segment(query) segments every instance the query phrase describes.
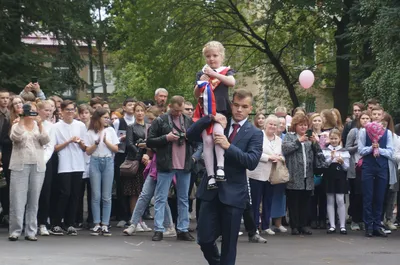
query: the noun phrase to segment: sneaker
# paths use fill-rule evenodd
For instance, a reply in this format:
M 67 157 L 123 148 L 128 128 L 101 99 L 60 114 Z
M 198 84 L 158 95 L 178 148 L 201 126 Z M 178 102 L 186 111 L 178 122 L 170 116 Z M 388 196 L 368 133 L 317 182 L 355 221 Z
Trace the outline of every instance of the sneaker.
M 388 229 L 391 230 L 397 230 L 397 228 L 393 223 L 392 221 L 387 221 L 385 224 Z
M 239 231 L 238 234 L 240 236 L 244 235 L 243 234 L 243 232 Z
M 272 229 L 268 228 L 269 229 L 264 230 L 265 233 L 269 235 L 275 235 L 275 233 Z
M 118 222 L 117 227 L 120 228 L 124 228 L 124 227 L 127 222 L 123 220 L 122 220 Z
M 79 223 L 74 226 L 75 230 L 80 231 L 83 229 L 83 223 Z
M 91 229 L 92 231 L 90 234 L 93 236 L 99 236 L 101 234 L 102 230 L 100 226 L 101 225 L 96 225 L 95 227 Z
M 168 238 L 176 237 L 177 235 L 177 233 L 174 227 L 169 227 L 171 228 L 167 228 L 167 230 L 163 233 L 163 237 Z
M 145 222 L 142 221 L 140 224 L 140 225 L 144 232 L 149 232 L 153 230 L 147 226 Z
M 40 225 L 39 230 L 39 235 L 42 236 L 48 236 L 50 235 L 48 229 L 47 231 L 47 227 L 44 225 Z
M 351 230 L 354 231 L 360 231 L 361 230 L 359 224 L 354 222 L 352 222 L 351 225 Z
M 144 232 L 146 231 L 142 228 L 141 223 L 138 223 L 136 227 L 136 232 Z
M 159 241 L 163 240 L 163 233 L 159 231 L 156 231 L 153 236 L 152 239 L 152 241 Z
M 53 226 L 55 227 L 51 228 L 49 232 L 51 235 L 62 236 L 64 235 L 64 230 L 59 226 Z
M 131 236 L 129 235 L 131 235 L 135 234 L 136 230 L 136 226 L 133 224 L 132 223 L 129 227 L 124 230 L 123 229 L 123 234 Z
M 282 225 L 277 228 L 279 232 L 286 233 L 287 231 L 287 229 L 283 226 Z
M 101 229 L 103 237 L 104 236 L 111 236 L 112 234 L 113 233 L 109 232 L 108 227 L 107 225 L 103 225 Z
M 195 238 L 188 232 L 180 232 L 180 230 L 177 234 L 177 239 L 183 241 L 195 241 Z
M 67 235 L 72 236 L 77 236 L 78 234 L 74 227 L 70 226 L 69 228 L 68 226 Z
M 267 240 L 262 237 L 258 234 L 253 235 L 255 236 L 249 237 L 249 242 L 254 243 L 267 243 Z

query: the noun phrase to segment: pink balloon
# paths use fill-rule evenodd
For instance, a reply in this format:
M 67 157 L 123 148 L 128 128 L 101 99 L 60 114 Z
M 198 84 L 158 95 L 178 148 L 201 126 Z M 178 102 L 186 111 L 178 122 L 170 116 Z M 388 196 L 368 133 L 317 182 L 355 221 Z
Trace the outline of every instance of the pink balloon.
M 299 77 L 299 81 L 301 86 L 305 89 L 306 89 L 310 88 L 313 84 L 315 79 L 314 76 L 314 74 L 309 70 L 305 70 L 303 71 L 302 71 Z

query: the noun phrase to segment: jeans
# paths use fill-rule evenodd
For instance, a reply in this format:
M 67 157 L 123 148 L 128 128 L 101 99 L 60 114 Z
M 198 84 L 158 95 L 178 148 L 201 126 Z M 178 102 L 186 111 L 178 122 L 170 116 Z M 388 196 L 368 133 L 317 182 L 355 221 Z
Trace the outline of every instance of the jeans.
M 24 220 L 25 222 L 25 236 L 35 236 L 37 232 L 37 216 L 39 199 L 44 178 L 45 172 L 37 172 L 37 164 L 25 164 L 22 171 L 11 171 L 10 194 L 10 218 L 9 231 L 11 235 L 19 237 L 22 233 Z
M 134 210 L 131 219 L 131 224 L 137 225 L 139 223 L 142 216 L 150 202 L 152 197 L 154 196 L 157 181 L 152 178 L 151 176 L 147 176 L 141 192 L 140 194 Z M 164 223 L 164 227 L 171 227 L 173 223 L 170 209 L 168 203 L 166 203 L 165 206 Z
M 92 155 L 90 162 L 89 168 L 89 172 L 91 187 L 92 205 L 93 223 L 98 224 L 109 225 L 109 223 L 111 212 L 112 188 L 113 181 L 114 177 L 114 161 L 112 157 L 93 157 Z M 102 204 L 102 209 L 100 209 L 100 197 Z M 102 216 L 100 221 L 100 212 L 102 212 Z
M 178 204 L 178 212 L 177 229 L 182 232 L 188 232 L 189 222 L 189 211 L 188 194 L 190 182 L 190 172 L 182 170 L 173 170 L 169 172 L 158 172 L 156 188 L 155 193 L 155 207 L 154 205 L 155 212 L 154 225 L 155 231 L 164 232 L 164 228 L 163 224 L 165 211 L 165 204 L 167 203 L 168 193 L 173 177 L 176 176 L 176 185 Z

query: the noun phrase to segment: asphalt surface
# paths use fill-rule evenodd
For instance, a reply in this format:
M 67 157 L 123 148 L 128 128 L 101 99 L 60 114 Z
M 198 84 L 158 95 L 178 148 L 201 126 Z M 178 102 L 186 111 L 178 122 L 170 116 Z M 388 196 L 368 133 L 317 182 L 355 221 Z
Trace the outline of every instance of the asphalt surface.
M 135 265 L 160 264 L 164 265 L 177 264 L 207 264 L 203 258 L 199 246 L 194 242 L 186 242 L 178 241 L 173 237 L 160 242 L 151 242 L 152 232 L 138 234 L 134 236 L 123 236 L 119 228 L 111 228 L 112 237 L 91 236 L 88 230 L 79 231 L 79 235 L 75 237 L 67 236 L 58 237 L 54 236 L 46 237 L 39 237 L 39 241 L 35 242 L 25 241 L 22 237 L 16 242 L 9 242 L 7 238 L 8 234 L 6 229 L 0 228 L 0 265 L 93 265 L 98 264 L 103 265 L 107 264 L 118 265 Z M 348 235 L 342 235 L 338 234 L 328 235 L 322 230 L 314 230 L 314 234 L 310 236 L 292 236 L 288 234 L 277 234 L 273 236 L 265 236 L 268 240 L 267 244 L 248 243 L 246 234 L 239 237 L 237 260 L 236 264 L 256 265 L 261 264 L 294 264 L 298 265 L 319 264 L 361 264 L 365 265 L 374 264 L 390 265 L 400 263 L 400 232 L 394 232 L 389 238 L 365 238 L 363 232 L 354 232 L 350 231 Z

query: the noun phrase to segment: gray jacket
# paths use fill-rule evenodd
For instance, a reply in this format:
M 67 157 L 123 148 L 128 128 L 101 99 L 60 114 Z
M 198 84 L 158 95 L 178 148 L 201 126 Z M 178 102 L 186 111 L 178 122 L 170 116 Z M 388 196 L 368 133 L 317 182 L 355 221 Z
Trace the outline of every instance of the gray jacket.
M 310 190 L 310 191 L 314 189 L 314 167 L 321 168 L 327 167 L 324 156 L 318 143 L 313 144 L 309 141 L 302 143 L 298 140 L 297 134 L 293 133 L 288 133 L 285 137 L 282 144 L 282 152 L 285 157 L 289 173 L 289 181 L 287 184 L 287 189 L 294 190 Z

